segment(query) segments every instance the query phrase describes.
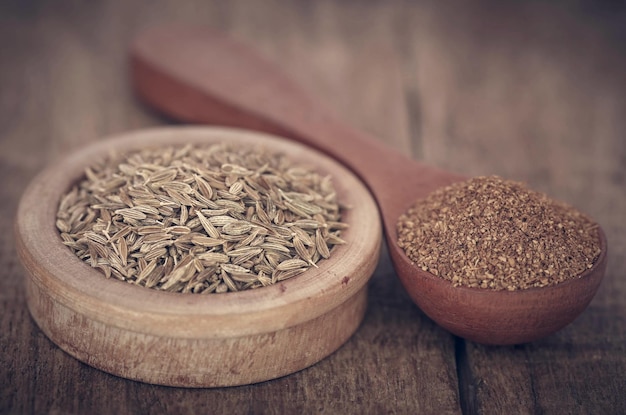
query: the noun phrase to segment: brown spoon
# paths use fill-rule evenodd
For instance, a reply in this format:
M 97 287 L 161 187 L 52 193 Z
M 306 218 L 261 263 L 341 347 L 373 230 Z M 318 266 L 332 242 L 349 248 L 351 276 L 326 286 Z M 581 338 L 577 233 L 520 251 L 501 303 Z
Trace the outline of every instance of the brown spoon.
M 415 267 L 396 243 L 396 220 L 408 207 L 434 190 L 465 178 L 417 162 L 387 147 L 381 142 L 344 124 L 290 81 L 275 67 L 244 46 L 206 28 L 173 26 L 153 29 L 140 35 L 133 46 L 131 55 L 132 79 L 139 96 L 147 103 L 160 111 L 185 122 L 219 124 L 259 130 L 295 139 L 329 154 L 353 170 L 367 185 L 377 201 L 381 213 L 389 250 L 399 278 L 415 303 L 433 320 L 454 334 L 480 343 L 502 345 L 522 343 L 541 338 L 569 324 L 585 309 L 595 294 L 605 272 L 607 247 L 604 233 L 600 230 L 602 252 L 596 264 L 579 278 L 555 286 L 510 292 L 454 287 L 449 282 Z

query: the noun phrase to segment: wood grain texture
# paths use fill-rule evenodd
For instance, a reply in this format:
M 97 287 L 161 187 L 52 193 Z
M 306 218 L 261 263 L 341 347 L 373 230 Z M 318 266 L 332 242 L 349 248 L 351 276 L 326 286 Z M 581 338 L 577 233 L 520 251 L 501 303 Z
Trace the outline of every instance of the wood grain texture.
M 0 286 L 0 413 L 9 413 L 337 413 L 535 413 L 625 414 L 626 352 L 626 223 L 623 219 L 626 208 L 626 106 L 625 11 L 619 3 L 559 2 L 548 5 L 538 2 L 421 2 L 245 1 L 58 2 L 5 0 L 0 3 L 0 171 L 5 179 L 0 187 L 0 256 L 3 271 Z M 168 122 L 144 110 L 133 98 L 126 80 L 126 47 L 135 34 L 154 23 L 184 21 L 211 25 L 255 46 L 348 121 L 386 143 L 428 163 L 470 175 L 494 173 L 521 180 L 573 204 L 597 218 L 605 230 L 611 248 L 605 280 L 589 308 L 571 326 L 544 340 L 519 347 L 491 348 L 460 341 L 433 324 L 409 301 L 385 257 L 370 284 L 369 307 L 362 326 L 343 348 L 315 366 L 282 379 L 251 386 L 210 390 L 190 390 L 153 386 L 117 378 L 86 366 L 61 351 L 40 332 L 27 314 L 23 284 L 24 272 L 18 264 L 11 229 L 21 191 L 39 170 L 76 146 L 109 134 Z

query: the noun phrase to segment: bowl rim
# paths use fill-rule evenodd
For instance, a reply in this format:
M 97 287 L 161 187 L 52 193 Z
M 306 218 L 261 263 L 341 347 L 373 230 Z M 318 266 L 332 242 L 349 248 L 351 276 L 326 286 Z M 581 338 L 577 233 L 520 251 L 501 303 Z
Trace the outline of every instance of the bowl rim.
M 96 320 L 137 332 L 194 338 L 242 335 L 283 329 L 317 317 L 338 306 L 363 288 L 373 273 L 378 257 L 370 255 L 373 249 L 378 255 L 382 234 L 378 208 L 368 190 L 353 173 L 333 159 L 311 148 L 270 134 L 228 127 L 204 126 L 169 126 L 144 129 L 117 134 L 87 145 L 49 166 L 33 179 L 25 191 L 19 204 L 15 224 L 15 233 L 18 253 L 33 283 L 57 301 Z M 170 293 L 133 285 L 113 278 L 107 279 L 98 271 L 82 261 L 63 245 L 55 225 L 58 202 L 61 196 L 83 173 L 85 167 L 112 150 L 127 151 L 150 146 L 175 145 L 190 143 L 230 142 L 245 145 L 260 145 L 285 154 L 294 163 L 305 161 L 321 171 L 332 175 L 335 187 L 342 201 L 352 207 L 345 212 L 344 221 L 352 225 L 346 231 L 345 238 L 351 243 L 336 246 L 332 258 L 318 262 L 319 268 L 313 268 L 299 276 L 270 286 L 241 292 L 209 295 Z M 85 274 L 99 277 L 87 280 Z M 369 226 L 354 226 L 368 221 Z

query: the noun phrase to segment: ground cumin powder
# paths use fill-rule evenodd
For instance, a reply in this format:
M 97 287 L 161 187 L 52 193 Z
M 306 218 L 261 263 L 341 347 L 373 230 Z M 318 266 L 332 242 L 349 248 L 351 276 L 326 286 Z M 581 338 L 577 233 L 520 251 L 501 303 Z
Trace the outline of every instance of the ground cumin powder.
M 600 253 L 598 225 L 585 215 L 565 204 L 551 199 L 546 195 L 529 189 L 523 184 L 494 176 L 479 177 L 440 189 L 417 203 L 400 217 L 397 225 L 399 246 L 403 248 L 407 256 L 420 268 L 460 286 L 500 290 L 512 290 L 550 286 L 577 277 L 593 266 Z

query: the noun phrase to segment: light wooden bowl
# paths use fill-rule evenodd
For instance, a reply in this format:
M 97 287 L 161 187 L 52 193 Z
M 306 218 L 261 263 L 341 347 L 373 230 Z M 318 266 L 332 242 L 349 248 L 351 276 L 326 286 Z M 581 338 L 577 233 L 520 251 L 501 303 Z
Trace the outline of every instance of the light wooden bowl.
M 173 127 L 126 133 L 88 146 L 45 170 L 34 179 L 23 195 L 17 214 L 15 233 L 18 254 L 26 270 L 26 296 L 32 317 L 47 336 L 70 355 L 94 367 L 122 377 L 157 384 L 187 387 L 212 387 L 249 384 L 284 376 L 312 365 L 335 351 L 355 332 L 363 318 L 366 307 L 368 281 L 377 263 L 381 239 L 381 227 L 375 203 L 366 188 L 348 170 L 329 158 L 307 147 L 257 132 L 213 127 Z M 149 146 L 220 142 L 236 142 L 246 145 L 261 144 L 270 151 L 279 151 L 289 156 L 294 162 L 305 161 L 332 175 L 341 201 L 352 207 L 344 213 L 343 220 L 351 225 L 342 236 L 349 243 L 335 247 L 330 259 L 319 262 L 319 269 L 311 269 L 297 277 L 268 287 L 234 293 L 208 295 L 167 293 L 110 279 L 80 260 L 63 244 L 55 227 L 55 215 L 61 195 L 83 175 L 84 168 L 112 150 L 130 150 Z

